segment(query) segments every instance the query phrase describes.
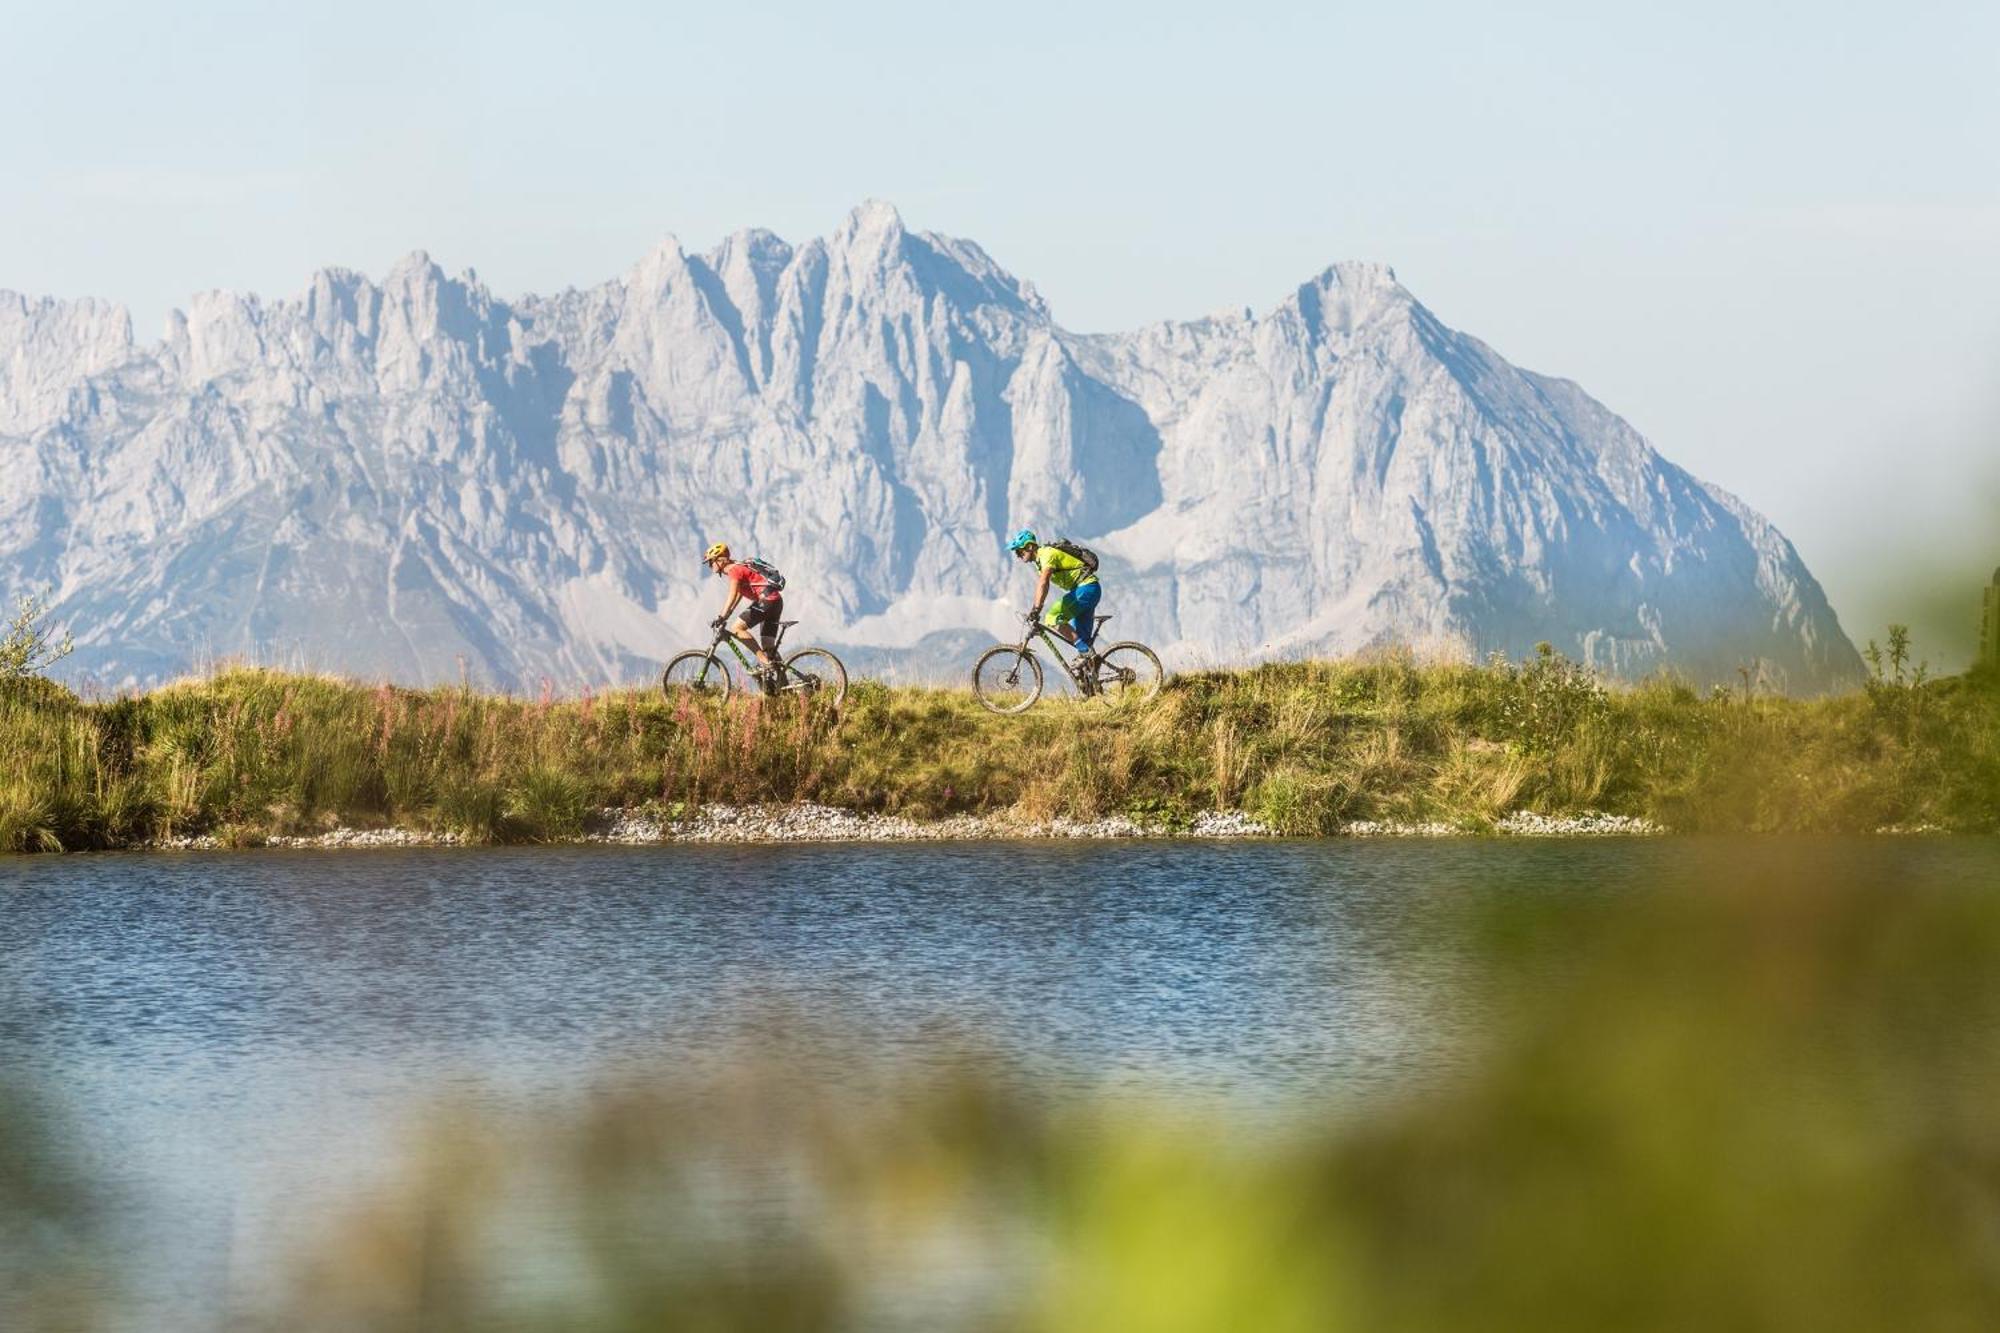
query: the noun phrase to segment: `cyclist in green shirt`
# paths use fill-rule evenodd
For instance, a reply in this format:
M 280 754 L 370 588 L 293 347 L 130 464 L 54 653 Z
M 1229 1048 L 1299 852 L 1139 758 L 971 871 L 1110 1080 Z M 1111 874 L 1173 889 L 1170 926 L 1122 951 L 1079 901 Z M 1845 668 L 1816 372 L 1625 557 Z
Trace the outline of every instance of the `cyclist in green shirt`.
M 1033 608 L 1026 618 L 1031 621 L 1044 618 L 1049 628 L 1079 651 L 1085 667 L 1093 665 L 1092 631 L 1102 588 L 1096 573 L 1080 559 L 1052 545 L 1042 545 L 1033 530 L 1022 529 L 1009 541 L 1009 549 L 1021 560 L 1039 569 Z M 1042 615 L 1052 585 L 1060 594 Z

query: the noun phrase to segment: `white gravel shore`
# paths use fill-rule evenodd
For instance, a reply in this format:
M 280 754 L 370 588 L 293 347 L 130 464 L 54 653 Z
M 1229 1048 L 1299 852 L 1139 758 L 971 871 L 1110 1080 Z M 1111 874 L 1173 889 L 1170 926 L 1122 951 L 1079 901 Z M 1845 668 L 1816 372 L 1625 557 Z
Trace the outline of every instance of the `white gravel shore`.
M 866 814 L 834 807 L 806 804 L 792 806 L 745 806 L 709 805 L 676 819 L 648 816 L 639 812 L 608 810 L 600 812 L 600 830 L 586 836 L 588 841 L 630 843 L 669 841 L 705 843 L 978 840 L 1025 838 L 1105 839 L 1147 837 L 1237 838 L 1269 836 L 1270 829 L 1238 811 L 1202 813 L 1183 829 L 1146 825 L 1122 815 L 1087 822 L 1060 818 L 1034 822 L 1006 816 L 955 816 L 925 822 L 898 816 Z
M 1590 836 L 1647 836 L 1664 834 L 1667 829 L 1645 818 L 1590 812 L 1568 817 L 1555 817 L 1516 811 L 1496 822 L 1495 832 L 1512 836 L 1567 837 Z
M 460 846 L 468 845 L 458 834 L 396 828 L 374 829 L 357 829 L 341 827 L 319 835 L 271 835 L 254 844 L 263 847 L 293 849 L 345 849 Z M 226 845 L 213 835 L 193 835 L 159 840 L 142 845 L 146 850 L 218 850 Z
M 1174 838 L 1205 840 L 1270 837 L 1273 830 L 1242 812 L 1205 812 L 1182 827 L 1144 823 L 1122 815 L 1087 821 L 1058 818 L 1036 821 L 1010 816 L 954 816 L 932 821 L 865 813 L 823 805 L 735 806 L 716 804 L 679 814 L 609 808 L 597 811 L 579 842 L 604 844 L 854 842 L 893 842 L 963 840 Z M 1511 837 L 1647 836 L 1667 831 L 1645 819 L 1590 812 L 1575 817 L 1553 817 L 1520 812 L 1497 821 L 1492 832 Z M 315 836 L 270 836 L 260 845 L 288 849 L 333 849 L 467 846 L 458 835 L 397 828 L 365 830 L 340 828 Z M 1361 821 L 1344 825 L 1339 836 L 1411 838 L 1468 836 L 1476 832 L 1444 822 Z M 216 837 L 205 835 L 162 840 L 146 845 L 153 850 L 212 850 L 224 846 Z

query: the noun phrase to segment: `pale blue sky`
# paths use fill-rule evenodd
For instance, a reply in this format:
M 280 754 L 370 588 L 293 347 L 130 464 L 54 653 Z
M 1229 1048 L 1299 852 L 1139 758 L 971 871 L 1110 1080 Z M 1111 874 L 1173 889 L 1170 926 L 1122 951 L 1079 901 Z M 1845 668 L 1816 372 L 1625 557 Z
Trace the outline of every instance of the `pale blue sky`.
M 1385 259 L 1437 313 L 1529 368 L 1575 378 L 1681 463 L 1760 507 L 1795 539 L 1858 641 L 1893 615 L 1925 617 L 1881 571 L 1933 562 L 1985 577 L 2000 554 L 2000 3 L 1694 3 L 1110 4 L 637 4 L 23 4 L 5 0 L 0 120 L 0 288 L 124 301 L 146 336 L 196 289 L 295 293 L 315 267 L 337 263 L 376 273 L 419 246 L 453 270 L 472 266 L 503 295 L 593 283 L 627 267 L 666 231 L 697 249 L 746 224 L 798 239 L 828 231 L 862 197 L 891 199 L 913 226 L 969 236 L 1041 289 L 1066 327 L 1096 331 L 1245 304 L 1261 309 L 1333 259 Z

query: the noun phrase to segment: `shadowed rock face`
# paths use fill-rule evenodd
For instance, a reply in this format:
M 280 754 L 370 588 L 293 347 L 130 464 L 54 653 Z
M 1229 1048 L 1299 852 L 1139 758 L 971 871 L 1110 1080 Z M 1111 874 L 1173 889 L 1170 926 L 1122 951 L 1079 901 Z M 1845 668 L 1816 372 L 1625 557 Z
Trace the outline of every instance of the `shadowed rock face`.
M 969 242 L 906 230 L 893 208 L 872 202 L 803 247 L 750 230 L 697 257 L 669 238 L 623 276 L 591 289 L 508 302 L 414 254 L 379 282 L 331 269 L 284 302 L 208 293 L 171 318 L 164 341 L 141 347 L 117 307 L 0 297 L 0 547 L 18 583 L 48 587 L 78 641 L 77 668 L 107 682 L 146 681 L 225 654 L 423 681 L 474 679 L 512 687 L 635 679 L 703 633 L 723 591 L 696 562 L 716 538 L 780 563 L 809 638 L 894 651 L 955 628 L 1004 633 L 1030 591 L 1000 543 L 1018 525 L 1088 541 L 1106 558 L 1107 608 L 1179 665 L 1354 650 L 1391 641 L 1520 656 L 1541 640 L 1620 675 L 1671 666 L 1708 680 L 1752 663 L 1794 689 L 1821 689 L 1858 676 L 1859 660 L 1794 548 L 1757 513 L 1661 459 L 1634 430 L 1571 383 L 1518 370 L 1475 339 L 1444 327 L 1380 265 L 1339 264 L 1301 285 L 1262 318 L 1245 311 L 1102 337 L 1063 332 L 1037 294 Z

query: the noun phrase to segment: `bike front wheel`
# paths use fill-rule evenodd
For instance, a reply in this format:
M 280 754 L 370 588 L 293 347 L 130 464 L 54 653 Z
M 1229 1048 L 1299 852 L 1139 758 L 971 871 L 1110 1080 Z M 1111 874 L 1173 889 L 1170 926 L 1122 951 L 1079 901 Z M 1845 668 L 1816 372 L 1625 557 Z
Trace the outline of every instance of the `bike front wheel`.
M 977 659 L 972 674 L 973 690 L 982 705 L 991 711 L 1002 714 L 1018 714 L 1033 704 L 1041 695 L 1044 685 L 1042 666 L 1034 654 L 1024 649 L 1008 645 L 998 645 L 988 650 Z
M 843 702 L 847 684 L 847 675 L 844 666 L 834 654 L 822 648 L 806 648 L 785 659 L 786 676 L 782 691 L 800 693 L 810 699 L 821 699 L 836 709 Z
M 669 699 L 686 697 L 725 700 L 732 691 L 733 683 L 726 666 L 716 654 L 692 649 L 669 660 L 662 675 L 662 689 Z
M 1157 655 L 1148 647 L 1140 643 L 1127 641 L 1114 644 L 1102 651 L 1095 669 L 1095 693 L 1113 705 L 1142 702 L 1153 698 L 1161 688 L 1164 672 Z

